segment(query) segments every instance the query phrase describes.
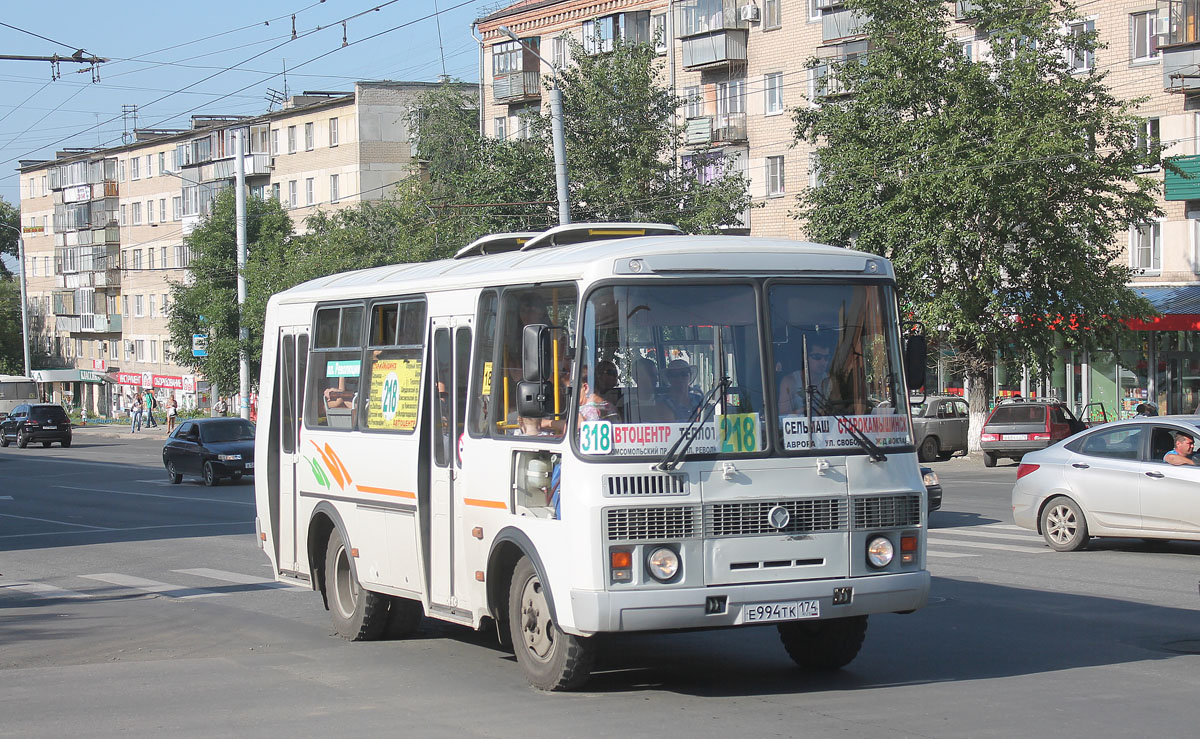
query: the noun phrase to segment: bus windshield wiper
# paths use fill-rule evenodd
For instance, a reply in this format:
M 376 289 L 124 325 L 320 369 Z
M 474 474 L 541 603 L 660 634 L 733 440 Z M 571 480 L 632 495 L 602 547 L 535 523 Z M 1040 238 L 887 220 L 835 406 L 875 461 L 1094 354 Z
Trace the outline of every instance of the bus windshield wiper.
M 833 418 L 838 421 L 855 442 L 867 453 L 872 461 L 881 462 L 887 459 L 881 448 L 851 422 L 846 416 L 831 412 L 828 399 L 814 386 L 808 386 L 807 390 L 809 398 L 808 406 L 811 412 L 814 402 L 819 405 L 821 414 Z M 810 430 L 812 425 L 810 420 Z
M 665 471 L 672 471 L 678 467 L 694 440 L 693 432 L 698 424 L 706 424 L 711 417 L 717 403 L 727 390 L 731 383 L 729 376 L 723 376 L 709 392 L 694 412 L 691 421 L 682 434 L 665 454 L 663 458 L 654 468 Z

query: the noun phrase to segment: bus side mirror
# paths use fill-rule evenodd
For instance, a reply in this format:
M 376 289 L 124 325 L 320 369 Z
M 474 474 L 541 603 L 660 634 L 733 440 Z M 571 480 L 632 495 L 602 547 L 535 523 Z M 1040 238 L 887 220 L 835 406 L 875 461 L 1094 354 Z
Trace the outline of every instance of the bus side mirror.
M 926 382 L 927 352 L 927 345 L 926 336 L 919 334 L 906 336 L 903 359 L 907 388 L 911 390 L 917 390 L 925 386 Z
M 522 380 L 527 383 L 544 383 L 550 380 L 553 374 L 551 350 L 550 331 L 548 326 L 544 324 L 531 324 L 524 327 L 522 338 Z
M 553 414 L 553 384 L 549 382 L 538 382 L 525 381 L 517 383 L 517 416 L 528 418 L 543 418 Z

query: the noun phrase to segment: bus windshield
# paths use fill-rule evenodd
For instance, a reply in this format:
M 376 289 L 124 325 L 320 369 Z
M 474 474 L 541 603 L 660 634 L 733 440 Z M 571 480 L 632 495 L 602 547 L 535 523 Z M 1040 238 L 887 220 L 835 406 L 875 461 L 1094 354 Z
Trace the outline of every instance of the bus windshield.
M 900 359 L 893 292 L 890 286 L 873 284 L 773 283 L 768 290 L 778 421 L 778 440 L 783 451 L 826 450 L 861 451 L 861 445 L 846 426 L 851 425 L 881 448 L 912 444 Z
M 591 293 L 586 304 L 576 371 L 580 375 L 577 415 L 579 451 L 588 455 L 662 457 L 697 417 L 688 454 L 752 454 L 764 449 L 765 402 L 756 299 L 753 284 L 684 285 L 643 284 L 605 287 Z M 701 404 L 723 377 L 728 387 L 711 400 L 716 406 L 707 414 Z

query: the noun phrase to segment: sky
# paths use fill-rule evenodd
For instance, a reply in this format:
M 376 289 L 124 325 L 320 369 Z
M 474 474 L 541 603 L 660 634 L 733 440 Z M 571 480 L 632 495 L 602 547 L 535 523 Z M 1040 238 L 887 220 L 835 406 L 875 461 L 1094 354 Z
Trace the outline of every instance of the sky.
M 0 17 L 0 55 L 70 56 L 78 50 L 111 60 L 99 66 L 97 82 L 86 65 L 60 63 L 61 77 L 52 81 L 50 62 L 0 60 L 0 198 L 19 203 L 18 160 L 51 158 L 64 147 L 119 146 L 124 131 L 134 128 L 133 117 L 123 115 L 123 106 L 137 106 L 136 125 L 140 128 L 189 128 L 192 114 L 256 115 L 269 111 L 269 91 L 284 92 L 294 95 L 306 90 L 351 91 L 356 80 L 434 81 L 444 74 L 470 82 L 478 81 L 478 47 L 470 32 L 473 19 L 511 3 L 494 0 L 211 0 L 187 3 L 164 0 L 117 0 L 107 3 L 66 0 L 50 3 L 9 1 Z

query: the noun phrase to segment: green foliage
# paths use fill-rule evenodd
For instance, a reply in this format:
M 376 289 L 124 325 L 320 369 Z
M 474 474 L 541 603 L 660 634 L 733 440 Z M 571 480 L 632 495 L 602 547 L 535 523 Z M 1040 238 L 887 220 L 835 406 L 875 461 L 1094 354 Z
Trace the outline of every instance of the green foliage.
M 1047 0 L 981 0 L 978 23 L 989 35 L 992 59 L 969 62 L 949 32 L 949 5 L 939 0 L 848 0 L 851 8 L 866 14 L 870 51 L 863 57 L 831 68 L 849 95 L 795 111 L 796 138 L 814 143 L 820 185 L 799 196 L 799 213 L 813 239 L 863 249 L 893 259 L 906 307 L 942 342 L 958 351 L 968 375 L 980 387 L 997 350 L 1040 367 L 1051 361 L 1056 337 L 1067 347 L 1086 343 L 1094 348 L 1114 348 L 1121 318 L 1150 315 L 1153 310 L 1127 286 L 1132 273 L 1120 263 L 1120 244 L 1128 226 L 1157 216 L 1154 181 L 1134 174 L 1147 155 L 1134 144 L 1137 121 L 1130 113 L 1137 101 L 1123 102 L 1107 90 L 1104 73 L 1073 73 L 1067 59 L 1097 49 L 1096 34 L 1074 35 L 1060 32 L 1074 12 Z M 1048 330 L 1047 324 L 1072 316 L 1091 330 Z
M 252 377 L 257 378 L 261 359 L 262 329 L 265 304 L 275 285 L 262 277 L 262 270 L 254 270 L 264 263 L 273 265 L 286 276 L 285 256 L 292 240 L 293 229 L 291 219 L 275 200 L 246 199 L 247 261 L 247 299 L 246 322 L 250 336 L 243 346 L 239 339 L 239 317 L 237 299 L 237 260 L 234 189 L 226 189 L 214 201 L 211 214 L 184 240 L 191 253 L 189 281 L 173 284 L 168 324 L 172 345 L 178 349 L 172 360 L 201 374 L 225 390 L 238 387 L 239 349 L 244 349 L 250 361 Z M 193 357 L 190 350 L 193 334 L 208 334 L 208 357 Z M 259 279 L 249 280 L 253 271 Z
M 24 375 L 24 355 L 21 328 L 21 309 L 19 284 L 16 278 L 9 276 L 0 276 L 0 374 Z
M 3 198 L 0 198 L 0 255 L 6 255 L 16 260 L 19 252 L 18 245 L 21 225 L 19 209 Z M 11 274 L 7 266 L 0 259 L 0 277 Z

